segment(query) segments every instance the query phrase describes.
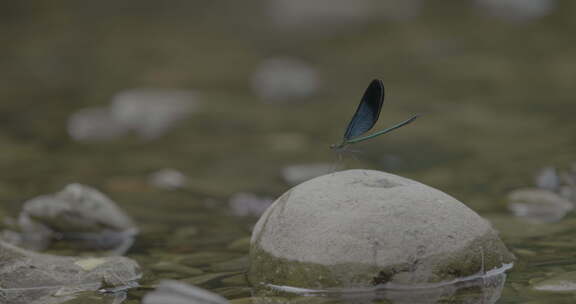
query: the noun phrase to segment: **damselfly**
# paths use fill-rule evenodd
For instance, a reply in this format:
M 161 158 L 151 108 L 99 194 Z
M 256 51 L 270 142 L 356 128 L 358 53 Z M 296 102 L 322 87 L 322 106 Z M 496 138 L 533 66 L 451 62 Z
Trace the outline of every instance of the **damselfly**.
M 420 116 L 416 115 L 404 121 L 385 129 L 365 136 L 361 136 L 373 128 L 379 117 L 384 99 L 384 86 L 382 80 L 378 79 L 374 79 L 370 84 L 366 90 L 356 111 L 347 127 L 341 143 L 331 145 L 330 148 L 339 150 L 349 145 L 367 140 L 390 132 L 408 124 Z

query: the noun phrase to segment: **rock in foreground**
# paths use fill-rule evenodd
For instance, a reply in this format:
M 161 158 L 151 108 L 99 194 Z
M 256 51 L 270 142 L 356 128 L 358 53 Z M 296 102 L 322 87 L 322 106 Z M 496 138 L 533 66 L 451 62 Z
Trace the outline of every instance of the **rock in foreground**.
M 412 180 L 383 172 L 368 170 L 349 170 L 321 176 L 294 187 L 279 198 L 264 214 L 255 226 L 251 241 L 249 279 L 254 284 L 267 284 L 317 289 L 335 287 L 358 287 L 408 285 L 446 282 L 509 267 L 514 258 L 504 245 L 489 223 L 463 204 L 445 193 Z
M 104 289 L 112 291 L 120 291 L 135 286 L 136 282 L 142 276 L 139 267 L 134 261 L 124 257 L 90 258 L 63 257 L 45 254 L 34 253 L 8 244 L 0 241 L 0 303 L 20 304 L 43 303 L 59 303 L 74 297 L 78 292 Z

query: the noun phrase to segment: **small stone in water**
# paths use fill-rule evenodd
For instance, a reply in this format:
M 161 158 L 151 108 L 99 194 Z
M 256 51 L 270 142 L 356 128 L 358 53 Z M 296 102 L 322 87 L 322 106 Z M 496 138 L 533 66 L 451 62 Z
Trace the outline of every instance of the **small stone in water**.
M 228 304 L 229 302 L 224 298 L 218 295 L 203 289 L 176 281 L 164 280 L 166 281 L 161 281 L 157 289 L 147 294 L 142 301 L 143 304 Z
M 149 183 L 154 186 L 162 189 L 166 189 L 171 190 L 185 187 L 187 182 L 187 178 L 184 174 L 177 170 L 173 169 L 163 169 L 153 173 L 149 177 Z
M 114 119 L 134 131 L 144 139 L 154 139 L 159 137 L 178 122 L 185 118 L 195 110 L 197 97 L 193 92 L 182 90 L 156 89 L 134 89 L 124 91 L 119 93 L 113 98 L 111 106 L 111 112 Z
M 43 195 L 25 202 L 18 219 L 18 224 L 21 231 L 18 244 L 30 249 L 43 250 L 53 241 L 62 240 L 98 249 L 111 249 L 120 254 L 129 249 L 138 230 L 132 220 L 111 200 L 98 190 L 79 184 L 70 184 L 57 194 Z
M 515 216 L 525 217 L 536 220 L 550 222 L 560 220 L 570 211 L 574 209 L 574 204 L 556 193 L 548 190 L 536 188 L 526 188 L 512 191 L 508 196 L 509 208 Z
M 89 108 L 81 109 L 69 117 L 67 129 L 69 134 L 74 140 L 81 141 L 105 141 L 118 138 L 127 134 L 128 130 L 125 126 L 114 119 L 111 114 L 109 109 L 104 107 L 100 108 Z
M 258 216 L 262 214 L 270 205 L 273 201 L 273 199 L 266 197 L 260 197 L 254 194 L 248 193 L 237 193 L 232 196 L 229 200 L 229 206 L 233 214 L 239 216 Z
M 312 96 L 318 89 L 320 82 L 318 74 L 316 70 L 305 63 L 293 58 L 272 58 L 264 61 L 259 65 L 252 78 L 252 87 L 256 94 L 263 100 L 267 102 L 284 101 L 303 98 Z
M 552 191 L 556 191 L 560 185 L 560 178 L 555 167 L 544 167 L 541 171 L 535 178 L 535 183 L 538 188 L 544 189 Z
M 566 272 L 551 277 L 535 283 L 532 286 L 533 289 L 541 291 L 560 292 L 572 292 L 576 291 L 576 272 Z

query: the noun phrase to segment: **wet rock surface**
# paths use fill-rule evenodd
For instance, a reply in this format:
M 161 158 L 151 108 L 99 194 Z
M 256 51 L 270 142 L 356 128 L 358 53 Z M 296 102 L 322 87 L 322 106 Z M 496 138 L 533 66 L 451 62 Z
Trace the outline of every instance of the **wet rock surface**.
M 111 292 L 118 292 L 135 286 L 141 275 L 138 263 L 124 257 L 90 258 L 64 257 L 31 252 L 0 241 L 0 303 L 20 304 L 43 303 L 59 303 L 74 298 L 77 293 L 85 291 L 107 290 Z
M 45 250 L 52 241 L 61 240 L 96 249 L 105 249 L 112 250 L 118 253 L 122 253 L 128 249 L 138 231 L 133 221 L 111 200 L 102 193 L 95 189 L 81 184 L 70 184 L 58 193 L 40 196 L 25 202 L 19 215 L 17 224 L 20 232 L 7 232 L 12 242 L 23 247 L 36 250 Z
M 389 286 L 422 284 L 446 282 L 483 273 L 509 265 L 514 259 L 489 223 L 463 204 L 447 194 L 412 180 L 383 172 L 368 170 L 349 170 L 322 176 L 296 186 L 280 197 L 261 217 L 254 229 L 251 241 L 249 279 L 253 285 L 266 284 L 309 288 Z

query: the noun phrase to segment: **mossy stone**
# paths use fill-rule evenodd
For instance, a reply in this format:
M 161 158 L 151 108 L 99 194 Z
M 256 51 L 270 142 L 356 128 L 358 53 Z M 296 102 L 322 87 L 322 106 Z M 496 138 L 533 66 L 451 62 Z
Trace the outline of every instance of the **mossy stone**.
M 348 170 L 325 175 L 300 184 L 282 195 L 263 215 L 255 226 L 251 241 L 249 279 L 255 285 L 264 284 L 319 289 L 337 287 L 367 287 L 385 284 L 409 285 L 445 282 L 500 268 L 511 263 L 514 259 L 489 223 L 459 201 L 440 191 L 412 180 L 382 172 L 370 170 Z

